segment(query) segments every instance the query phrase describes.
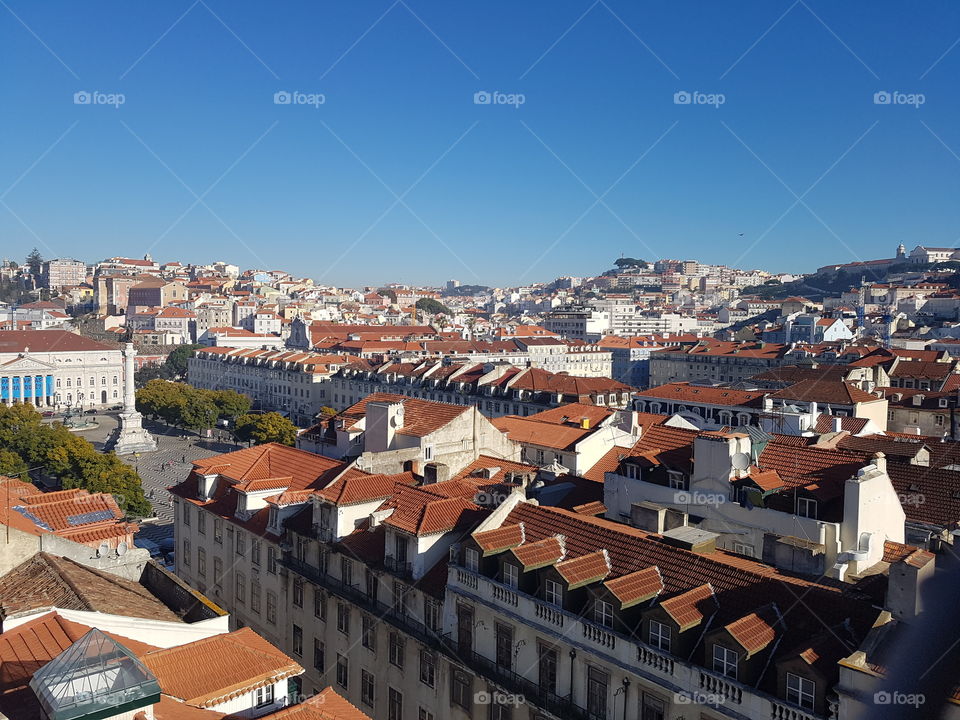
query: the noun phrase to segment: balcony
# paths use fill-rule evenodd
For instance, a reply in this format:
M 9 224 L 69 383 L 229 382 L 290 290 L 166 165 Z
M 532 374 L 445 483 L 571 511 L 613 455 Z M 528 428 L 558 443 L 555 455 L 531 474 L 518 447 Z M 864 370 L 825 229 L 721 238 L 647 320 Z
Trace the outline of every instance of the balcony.
M 385 569 L 395 575 L 402 578 L 409 579 L 413 579 L 413 563 L 400 560 L 392 556 L 385 556 L 383 562 Z

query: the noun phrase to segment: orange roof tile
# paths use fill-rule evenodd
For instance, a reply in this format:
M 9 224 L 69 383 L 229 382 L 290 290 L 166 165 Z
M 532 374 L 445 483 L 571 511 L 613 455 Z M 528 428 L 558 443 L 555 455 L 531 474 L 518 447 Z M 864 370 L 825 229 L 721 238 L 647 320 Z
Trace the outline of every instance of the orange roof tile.
M 605 548 L 591 553 L 557 563 L 555 567 L 559 574 L 567 581 L 569 589 L 575 589 L 584 585 L 601 580 L 609 575 L 611 569 L 609 556 Z
M 658 567 L 652 566 L 647 568 L 623 575 L 606 581 L 603 585 L 621 602 L 621 608 L 625 609 L 643 601 L 648 600 L 660 594 L 664 590 L 663 580 Z
M 521 563 L 526 571 L 535 569 L 556 563 L 566 555 L 564 538 L 560 536 L 553 536 L 534 542 L 525 544 L 512 548 L 511 552 Z
M 504 525 L 499 528 L 473 534 L 473 538 L 485 555 L 495 553 L 521 545 L 524 541 L 524 532 L 523 523 L 512 525 Z
M 712 586 L 708 583 L 660 602 L 660 605 L 678 625 L 682 631 L 699 624 L 707 614 L 712 612 L 716 607 L 716 600 Z

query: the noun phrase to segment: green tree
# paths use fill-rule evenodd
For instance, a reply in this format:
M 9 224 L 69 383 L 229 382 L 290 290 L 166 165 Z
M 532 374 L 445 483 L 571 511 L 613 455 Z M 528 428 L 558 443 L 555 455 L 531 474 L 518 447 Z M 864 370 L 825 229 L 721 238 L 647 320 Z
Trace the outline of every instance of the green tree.
M 248 414 L 252 406 L 252 401 L 250 397 L 232 390 L 219 390 L 213 392 L 213 399 L 218 409 L 218 418 L 233 420 L 242 415 Z
M 290 420 L 275 412 L 256 415 L 244 415 L 237 418 L 236 429 L 236 436 L 243 441 L 251 441 L 258 445 L 273 442 L 291 446 L 295 444 L 297 433 L 297 428 Z
M 392 303 L 397 303 L 397 296 L 396 292 L 392 289 L 388 288 L 381 288 L 377 290 L 377 294 L 384 297 L 388 297 Z
M 195 391 L 185 394 L 185 402 L 181 411 L 181 419 L 184 426 L 200 431 L 208 429 L 214 426 L 219 415 L 219 409 L 210 391 L 200 392 Z
M 649 267 L 648 263 L 641 259 L 622 257 L 615 260 L 614 265 L 620 269 L 627 268 L 645 268 Z
M 161 370 L 160 366 L 154 365 L 147 365 L 135 371 L 134 376 L 135 387 L 139 389 L 143 387 L 152 380 L 161 378 Z
M 41 274 L 41 267 L 44 261 L 44 259 L 38 249 L 35 246 L 26 258 L 26 265 L 32 275 L 37 276 Z
M 422 298 L 416 301 L 415 306 L 417 309 L 430 314 L 438 314 L 442 313 L 448 315 L 453 315 L 450 309 L 438 301 L 432 298 Z
M 204 346 L 197 344 L 187 344 L 179 346 L 169 354 L 162 368 L 162 377 L 169 379 L 181 379 L 185 377 L 187 372 L 189 358 L 192 356 L 193 352 Z
M 25 481 L 29 481 L 25 474 L 28 469 L 28 466 L 18 454 L 10 450 L 4 449 L 0 449 L 0 476 L 17 477 Z

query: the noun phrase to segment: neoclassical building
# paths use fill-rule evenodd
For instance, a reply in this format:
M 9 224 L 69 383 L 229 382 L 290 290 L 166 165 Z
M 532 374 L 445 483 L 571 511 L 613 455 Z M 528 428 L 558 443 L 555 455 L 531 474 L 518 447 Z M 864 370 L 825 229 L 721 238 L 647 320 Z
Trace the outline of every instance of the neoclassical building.
M 121 350 L 70 332 L 61 330 L 34 330 L 30 331 L 0 331 L 0 403 L 7 404 L 28 402 L 40 408 L 53 409 L 71 407 L 86 409 L 116 405 L 122 403 L 123 364 Z

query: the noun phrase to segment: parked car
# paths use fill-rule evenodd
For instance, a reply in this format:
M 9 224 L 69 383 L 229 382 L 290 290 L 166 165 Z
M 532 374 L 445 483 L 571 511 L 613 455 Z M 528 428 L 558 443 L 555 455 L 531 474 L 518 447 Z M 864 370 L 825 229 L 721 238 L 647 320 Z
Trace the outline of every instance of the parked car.
M 40 414 L 45 418 L 53 417 L 57 414 L 53 411 L 44 411 Z
M 85 411 L 85 414 L 90 415 L 96 414 L 100 411 L 96 409 L 90 409 Z

